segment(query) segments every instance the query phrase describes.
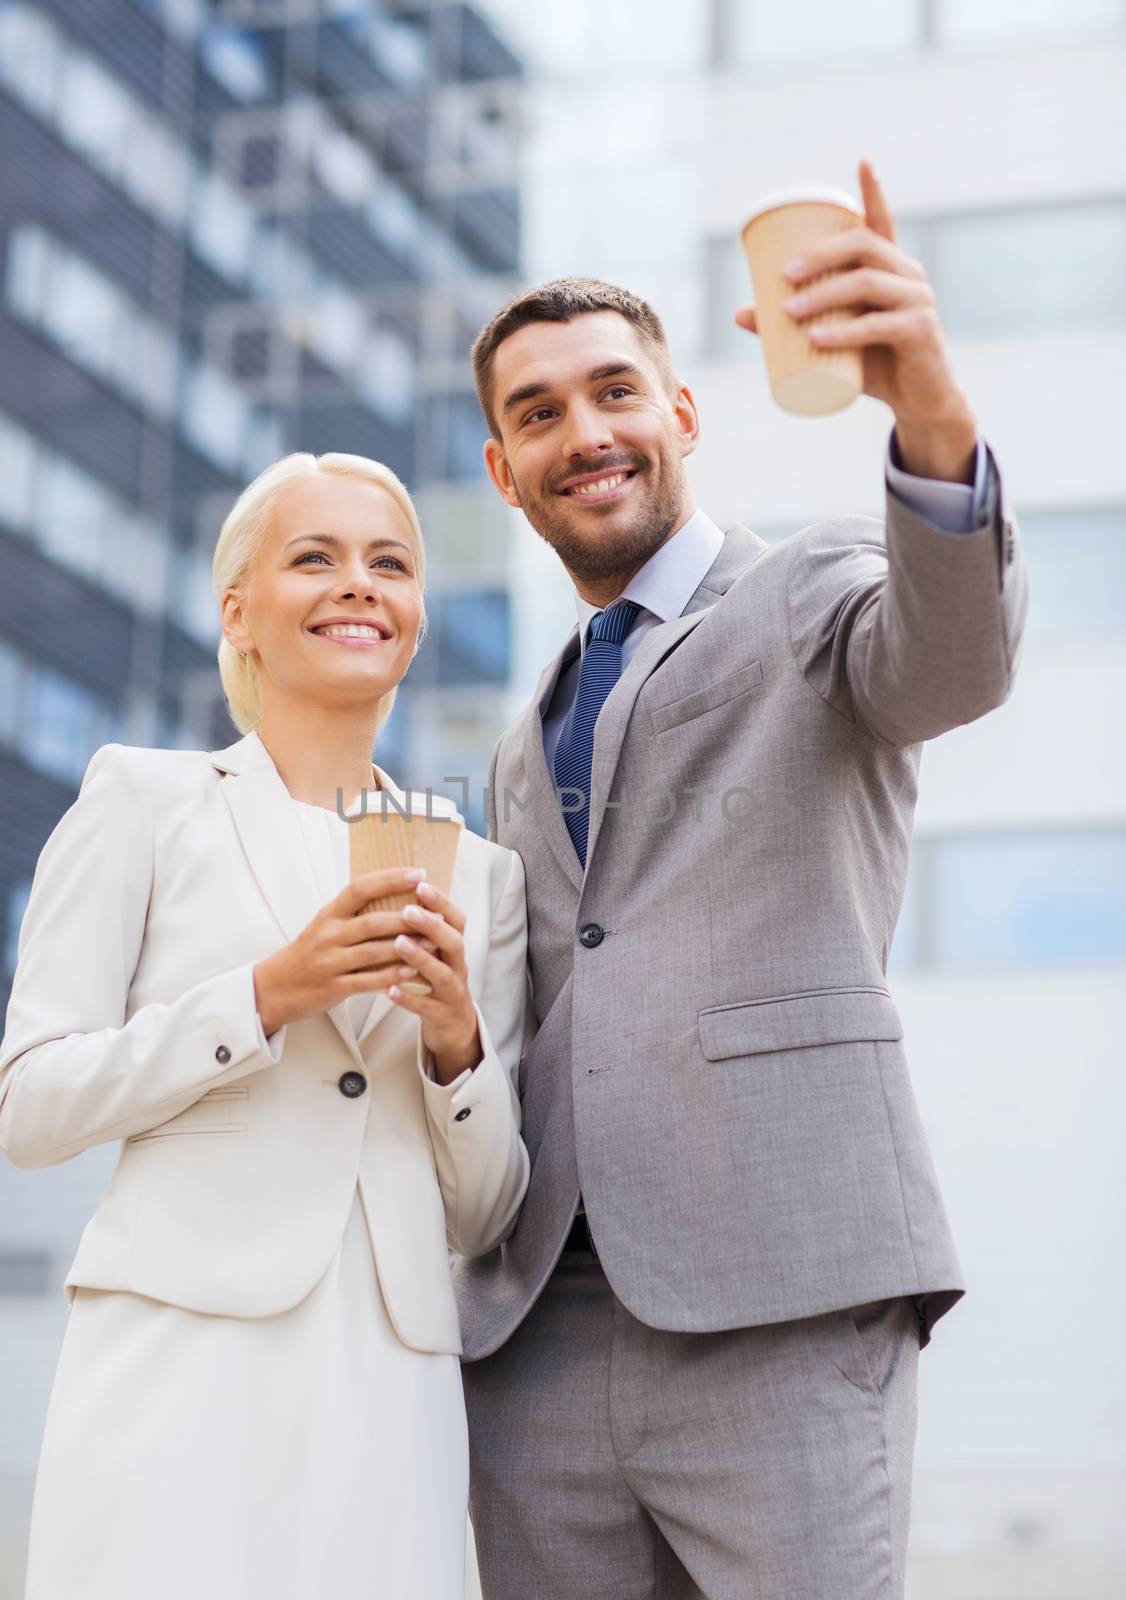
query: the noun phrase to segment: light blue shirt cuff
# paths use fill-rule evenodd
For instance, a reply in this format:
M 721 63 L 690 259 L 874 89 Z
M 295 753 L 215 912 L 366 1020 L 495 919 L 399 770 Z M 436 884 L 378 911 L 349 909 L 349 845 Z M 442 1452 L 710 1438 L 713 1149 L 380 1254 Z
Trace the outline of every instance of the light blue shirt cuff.
M 955 534 L 970 533 L 984 526 L 988 519 L 987 504 L 988 455 L 981 438 L 977 437 L 973 485 L 922 478 L 907 472 L 898 464 L 894 430 L 889 441 L 885 470 L 888 489 L 913 512 L 945 532 Z

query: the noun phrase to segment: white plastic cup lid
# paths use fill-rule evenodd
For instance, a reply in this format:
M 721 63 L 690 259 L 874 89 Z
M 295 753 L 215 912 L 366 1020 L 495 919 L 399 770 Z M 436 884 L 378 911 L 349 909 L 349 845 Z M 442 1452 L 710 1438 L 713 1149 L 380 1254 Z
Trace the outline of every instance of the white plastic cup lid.
M 786 205 L 804 203 L 834 204 L 854 212 L 863 220 L 864 214 L 863 205 L 857 197 L 849 192 L 828 187 L 812 186 L 808 187 L 797 187 L 772 193 L 762 198 L 753 208 L 745 219 L 744 228 L 752 221 L 767 212 Z

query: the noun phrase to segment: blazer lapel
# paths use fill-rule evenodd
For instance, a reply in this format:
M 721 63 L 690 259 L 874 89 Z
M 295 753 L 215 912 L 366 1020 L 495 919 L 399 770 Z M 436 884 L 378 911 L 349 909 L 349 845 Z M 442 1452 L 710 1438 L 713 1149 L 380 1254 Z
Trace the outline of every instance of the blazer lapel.
M 296 939 L 321 907 L 321 894 L 313 875 L 299 821 L 294 813 L 292 800 L 261 740 L 253 733 L 227 749 L 211 754 L 212 764 L 223 776 L 220 788 L 230 811 L 252 874 L 286 941 Z M 346 1000 L 326 1013 L 351 1051 L 357 1052 L 357 1041 Z
M 577 890 L 582 890 L 583 871 L 564 821 L 553 775 L 549 770 L 544 751 L 544 719 L 560 677 L 579 653 L 579 632 L 576 626 L 557 658 L 545 669 L 533 698 L 516 727 L 515 736 L 524 758 L 523 766 L 530 793 L 523 799 L 533 807 L 533 813 L 542 823 L 542 832 L 558 862 Z M 499 796 L 498 807 L 503 806 L 504 796 Z
M 709 609 L 768 547 L 767 542 L 740 525 L 730 529 L 717 556 L 680 617 L 650 628 L 606 701 L 596 725 L 591 778 L 591 806 L 587 854 L 587 868 L 591 862 L 626 733 L 636 699 L 645 682 L 672 650 L 678 647 L 704 617 Z

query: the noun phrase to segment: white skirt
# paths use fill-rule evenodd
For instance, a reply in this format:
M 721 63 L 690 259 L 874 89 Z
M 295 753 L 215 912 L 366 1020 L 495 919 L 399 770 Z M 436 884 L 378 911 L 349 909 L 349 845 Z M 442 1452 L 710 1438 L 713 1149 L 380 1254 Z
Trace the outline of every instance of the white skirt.
M 32 1518 L 27 1600 L 393 1600 L 464 1600 L 468 1456 L 460 1371 L 456 1356 L 416 1353 L 397 1340 L 384 1305 L 358 1194 L 339 1251 L 325 1276 L 303 1302 L 280 1316 L 251 1320 L 201 1315 L 128 1293 L 79 1290 L 74 1298 L 48 1414 Z

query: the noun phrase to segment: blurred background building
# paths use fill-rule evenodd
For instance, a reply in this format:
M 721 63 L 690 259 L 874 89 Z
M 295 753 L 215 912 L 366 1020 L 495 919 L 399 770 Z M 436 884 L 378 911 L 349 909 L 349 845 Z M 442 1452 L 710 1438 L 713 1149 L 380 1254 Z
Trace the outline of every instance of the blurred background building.
M 1122 1362 L 1126 985 L 1126 467 L 1120 405 L 1126 357 L 1126 0 L 699 0 L 359 4 L 345 0 L 0 0 L 0 623 L 0 895 L 7 919 L 8 972 L 36 854 L 100 742 L 224 745 L 234 737 L 216 695 L 209 559 L 219 522 L 242 482 L 284 450 L 342 448 L 384 457 L 418 494 L 433 563 L 432 630 L 387 732 L 383 761 L 409 783 L 479 796 L 493 741 L 574 619 L 569 591 L 545 546 L 481 483 L 479 422 L 465 358 L 475 328 L 517 284 L 582 271 L 624 282 L 655 301 L 704 418 L 693 474 L 700 502 L 721 525 L 743 520 L 771 540 L 845 509 L 880 514 L 888 413 L 870 401 L 821 422 L 788 418 L 769 403 L 757 350 L 730 315 L 750 295 L 736 234 L 757 195 L 797 181 L 854 186 L 856 159 L 873 159 L 901 223 L 902 242 L 929 270 L 961 377 L 1001 462 L 1026 540 L 1034 593 L 1022 673 L 1008 705 L 926 751 L 911 881 L 891 964 L 919 1096 L 972 1289 L 924 1356 L 911 1578 L 912 1600 L 1119 1600 L 1126 1592 L 1126 1365 Z M 45 1174 L 0 1170 L 0 1536 L 15 1571 L 63 1312 L 58 1285 L 114 1152 L 97 1151 Z

